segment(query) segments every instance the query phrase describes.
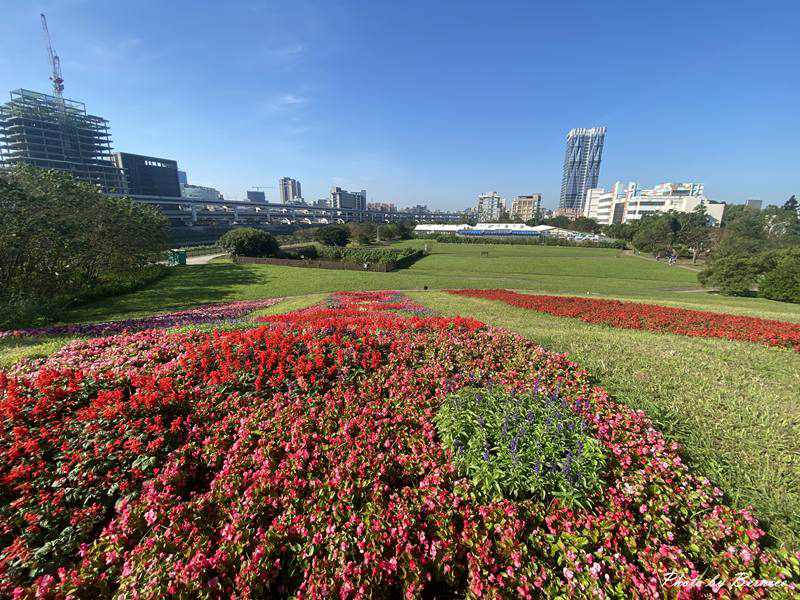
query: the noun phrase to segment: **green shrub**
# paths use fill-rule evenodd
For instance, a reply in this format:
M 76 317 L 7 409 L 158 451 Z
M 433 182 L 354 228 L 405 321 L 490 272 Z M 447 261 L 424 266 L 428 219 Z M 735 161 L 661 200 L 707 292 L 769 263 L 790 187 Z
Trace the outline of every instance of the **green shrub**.
M 318 250 L 319 259 L 357 263 L 383 264 L 391 262 L 398 262 L 415 257 L 421 257 L 423 252 L 414 248 L 363 247 L 349 247 L 345 248 L 327 247 L 323 247 Z
M 319 251 L 316 245 L 297 245 L 290 247 L 281 247 L 280 258 L 295 259 L 316 259 L 319 255 Z
M 698 276 L 699 281 L 705 286 L 718 287 L 723 294 L 732 295 L 749 295 L 756 283 L 759 271 L 756 263 L 753 258 L 741 256 L 731 256 L 715 260 L 703 271 Z
M 13 329 L 29 326 L 33 327 L 42 326 L 60 318 L 64 311 L 64 304 L 60 298 L 43 298 L 24 293 L 10 291 L 5 293 L 0 293 L 0 330 Z
M 121 274 L 108 278 L 104 278 L 89 290 L 77 295 L 71 304 L 76 305 L 88 303 L 100 299 L 137 291 L 161 279 L 170 273 L 170 268 L 161 264 L 152 264 L 144 267 L 138 271 Z
M 766 272 L 759 284 L 759 295 L 769 299 L 787 302 L 800 303 L 800 248 L 781 252 L 775 257 L 774 266 Z
M 187 257 L 201 256 L 223 252 L 224 251 L 217 243 L 212 245 L 203 245 L 199 246 L 183 247 L 182 249 L 186 251 Z
M 218 245 L 233 256 L 258 257 L 272 257 L 279 253 L 279 247 L 278 243 L 272 235 L 262 230 L 253 228 L 243 227 L 231 230 L 220 237 Z
M 601 444 L 590 435 L 582 418 L 554 394 L 529 393 L 518 394 L 497 388 L 485 389 L 466 388 L 449 396 L 435 417 L 435 424 L 445 447 L 451 450 L 459 472 L 470 479 L 480 494 L 494 498 L 504 497 L 516 499 L 531 498 L 542 500 L 557 498 L 569 504 L 584 505 L 590 495 L 600 487 L 604 456 Z
M 346 246 L 350 239 L 350 231 L 345 225 L 330 225 L 316 230 L 314 234 L 314 239 L 319 242 L 327 246 L 333 246 L 342 247 Z

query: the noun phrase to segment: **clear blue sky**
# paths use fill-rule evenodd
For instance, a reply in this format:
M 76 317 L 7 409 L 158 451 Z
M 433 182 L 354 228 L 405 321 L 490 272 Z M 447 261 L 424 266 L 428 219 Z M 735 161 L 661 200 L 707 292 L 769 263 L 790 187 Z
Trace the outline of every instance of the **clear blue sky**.
M 606 125 L 608 130 L 600 183 L 607 187 L 617 179 L 650 185 L 663 181 L 702 181 L 711 198 L 738 203 L 751 196 L 778 203 L 800 190 L 800 2 L 675 1 L 669 2 L 385 2 L 379 1 L 195 2 L 183 1 L 5 0 L 0 25 L 0 94 L 21 87 L 48 92 L 48 66 L 38 12 L 46 11 L 57 52 L 61 55 L 67 96 L 85 102 L 89 111 L 111 120 L 115 149 L 176 159 L 188 171 L 190 182 L 216 186 L 228 196 L 240 197 L 250 185 L 274 186 L 281 175 L 300 179 L 306 199 L 324 197 L 331 185 L 368 190 L 369 200 L 457 209 L 471 204 L 479 193 L 495 189 L 509 199 L 517 194 L 542 192 L 547 207 L 558 202 L 565 135 L 570 128 Z

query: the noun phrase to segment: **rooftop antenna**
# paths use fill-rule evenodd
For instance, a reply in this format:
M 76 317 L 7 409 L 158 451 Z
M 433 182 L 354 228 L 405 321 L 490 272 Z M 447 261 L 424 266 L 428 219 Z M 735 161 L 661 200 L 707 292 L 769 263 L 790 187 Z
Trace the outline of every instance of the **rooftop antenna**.
M 60 59 L 53 49 L 50 35 L 45 14 L 40 14 L 42 26 L 47 46 L 50 64 L 52 69 L 52 73 L 50 77 L 55 95 L 61 99 L 64 88 L 64 81 L 61 74 Z

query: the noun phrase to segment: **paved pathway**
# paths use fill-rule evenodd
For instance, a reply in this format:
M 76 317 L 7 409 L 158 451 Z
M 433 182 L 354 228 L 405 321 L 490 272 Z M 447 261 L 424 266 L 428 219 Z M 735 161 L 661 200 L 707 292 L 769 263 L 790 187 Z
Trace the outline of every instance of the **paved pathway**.
M 213 259 L 221 256 L 225 256 L 227 253 L 214 253 L 216 254 L 203 255 L 195 256 L 187 258 L 187 265 L 201 265 L 209 263 Z

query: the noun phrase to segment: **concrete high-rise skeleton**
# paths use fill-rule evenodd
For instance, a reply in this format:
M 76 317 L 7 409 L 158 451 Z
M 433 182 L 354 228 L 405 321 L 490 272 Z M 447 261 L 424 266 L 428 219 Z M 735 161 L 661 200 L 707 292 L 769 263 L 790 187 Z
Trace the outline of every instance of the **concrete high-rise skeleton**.
M 111 136 L 108 121 L 100 117 L 87 114 L 84 103 L 23 89 L 12 91 L 10 101 L 0 106 L 0 162 L 7 167 L 19 164 L 68 172 L 78 179 L 99 186 L 104 192 L 122 193 L 124 189 L 120 171 L 112 161 Z
M 581 128 L 573 129 L 568 133 L 564 163 L 559 208 L 574 211 L 578 214 L 582 213 L 587 190 L 597 187 L 603 148 L 606 131 L 606 127 L 596 127 L 591 129 Z

